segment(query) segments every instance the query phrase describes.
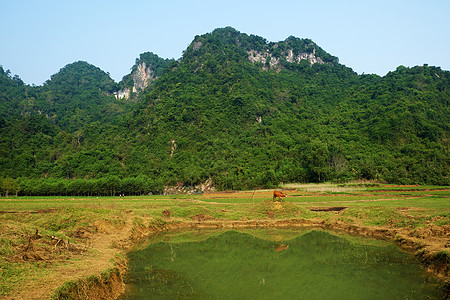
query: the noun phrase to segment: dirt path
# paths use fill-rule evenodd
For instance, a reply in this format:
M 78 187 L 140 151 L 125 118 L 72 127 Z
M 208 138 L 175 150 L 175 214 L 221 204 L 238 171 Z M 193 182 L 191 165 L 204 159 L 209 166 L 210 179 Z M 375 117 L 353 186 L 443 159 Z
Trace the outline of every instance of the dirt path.
M 325 201 L 303 202 L 294 202 L 292 203 L 299 204 L 306 204 L 304 205 L 313 204 L 321 204 L 352 203 L 367 202 L 390 201 L 397 201 L 416 198 L 414 195 L 413 197 L 395 198 L 384 198 L 374 199 L 352 200 L 345 200 Z M 233 206 L 242 205 L 254 205 L 254 203 L 238 203 L 220 202 L 208 201 L 197 199 L 181 199 L 178 201 L 182 201 L 200 203 L 216 205 L 229 205 Z M 295 198 L 308 197 L 310 196 L 291 196 L 291 198 Z M 286 202 L 289 202 L 289 198 L 282 201 Z
M 313 204 L 330 204 L 335 203 L 333 204 L 340 203 L 352 203 L 367 202 L 371 202 L 390 201 L 396 201 L 408 199 L 410 199 L 413 197 L 406 197 L 404 198 L 399 199 L 397 198 L 389 198 L 373 199 L 353 200 L 349 200 L 329 201 L 321 201 L 313 202 Z M 294 202 L 297 204 L 312 204 L 312 202 Z

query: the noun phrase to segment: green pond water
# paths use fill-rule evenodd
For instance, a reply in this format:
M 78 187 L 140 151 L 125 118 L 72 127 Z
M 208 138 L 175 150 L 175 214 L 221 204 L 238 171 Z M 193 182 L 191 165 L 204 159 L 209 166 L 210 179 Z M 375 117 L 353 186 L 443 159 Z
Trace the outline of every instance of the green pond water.
M 336 235 L 326 231 L 253 230 L 255 231 L 228 231 L 224 232 L 204 231 L 160 235 L 128 254 L 130 271 L 126 278 L 126 294 L 120 299 L 384 299 L 440 299 L 439 282 L 429 275 L 413 256 L 400 250 L 396 245 L 380 241 Z

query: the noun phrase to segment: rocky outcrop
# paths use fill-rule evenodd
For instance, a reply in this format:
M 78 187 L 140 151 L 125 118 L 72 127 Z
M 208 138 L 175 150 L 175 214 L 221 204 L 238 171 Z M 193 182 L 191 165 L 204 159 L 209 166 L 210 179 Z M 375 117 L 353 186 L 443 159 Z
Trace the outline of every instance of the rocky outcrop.
M 210 177 L 209 179 L 202 183 L 195 185 L 190 185 L 184 184 L 181 182 L 174 186 L 166 186 L 164 190 L 164 195 L 177 194 L 201 194 L 210 192 L 215 191 L 215 187 L 212 183 L 212 179 Z
M 129 99 L 132 93 L 138 94 L 146 88 L 152 81 L 156 79 L 155 73 L 152 69 L 150 65 L 148 67 L 145 62 L 140 62 L 142 63 L 137 64 L 135 69 L 132 71 L 131 76 L 133 83 L 133 87 L 126 87 L 114 93 L 116 99 Z
M 253 50 L 247 51 L 249 60 L 253 63 L 259 63 L 263 64 L 263 69 L 268 70 L 266 69 L 271 69 L 276 70 L 281 68 L 280 61 L 281 61 L 281 57 L 278 58 L 268 51 L 264 52 Z M 288 49 L 284 54 L 283 58 L 290 63 L 299 63 L 303 60 L 309 61 L 310 65 L 316 64 L 325 64 L 322 58 L 316 55 L 315 47 L 311 53 L 299 53 L 298 55 L 294 55 L 294 51 L 292 49 Z
M 125 88 L 116 92 L 114 92 L 114 97 L 115 95 L 116 99 L 125 99 L 123 98 L 128 99 L 130 97 L 131 91 L 129 88 Z
M 133 82 L 134 80 L 133 92 L 138 93 L 146 88 L 152 80 L 156 79 L 156 78 L 153 71 L 150 66 L 147 66 L 145 62 L 140 63 L 142 64 L 137 65 L 137 71 L 132 74 Z
M 296 56 L 294 56 L 293 50 L 289 48 L 286 58 L 287 61 L 291 63 L 299 63 L 303 60 L 307 60 L 309 61 L 311 65 L 318 63 L 319 64 L 324 64 L 325 62 L 320 57 L 316 56 L 316 55 L 315 47 L 312 53 L 301 53 Z

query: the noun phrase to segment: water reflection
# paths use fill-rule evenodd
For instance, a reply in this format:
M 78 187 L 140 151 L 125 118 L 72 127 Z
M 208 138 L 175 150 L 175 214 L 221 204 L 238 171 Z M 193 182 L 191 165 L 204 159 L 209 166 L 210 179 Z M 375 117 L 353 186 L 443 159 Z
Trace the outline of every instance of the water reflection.
M 129 254 L 130 271 L 127 277 L 127 293 L 122 299 L 273 299 L 277 298 L 292 299 L 438 299 L 438 283 L 428 275 L 412 256 L 400 251 L 396 246 L 384 242 L 345 238 L 322 231 L 275 231 L 254 231 L 246 233 L 236 231 L 206 233 L 196 232 L 159 237 L 159 241 Z
M 288 249 L 289 245 L 281 244 L 277 246 L 276 245 L 275 250 L 276 252 L 280 252 Z

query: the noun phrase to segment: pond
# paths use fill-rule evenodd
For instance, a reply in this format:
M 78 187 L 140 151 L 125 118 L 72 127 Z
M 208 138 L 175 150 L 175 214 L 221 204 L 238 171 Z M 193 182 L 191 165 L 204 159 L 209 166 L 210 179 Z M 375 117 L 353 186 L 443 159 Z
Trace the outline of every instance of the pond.
M 413 256 L 400 250 L 396 245 L 380 241 L 340 235 L 325 231 L 311 230 L 272 230 L 222 231 L 201 231 L 164 234 L 153 239 L 128 254 L 130 270 L 126 278 L 126 293 L 121 299 L 369 299 L 439 299 L 439 282 L 429 275 Z

